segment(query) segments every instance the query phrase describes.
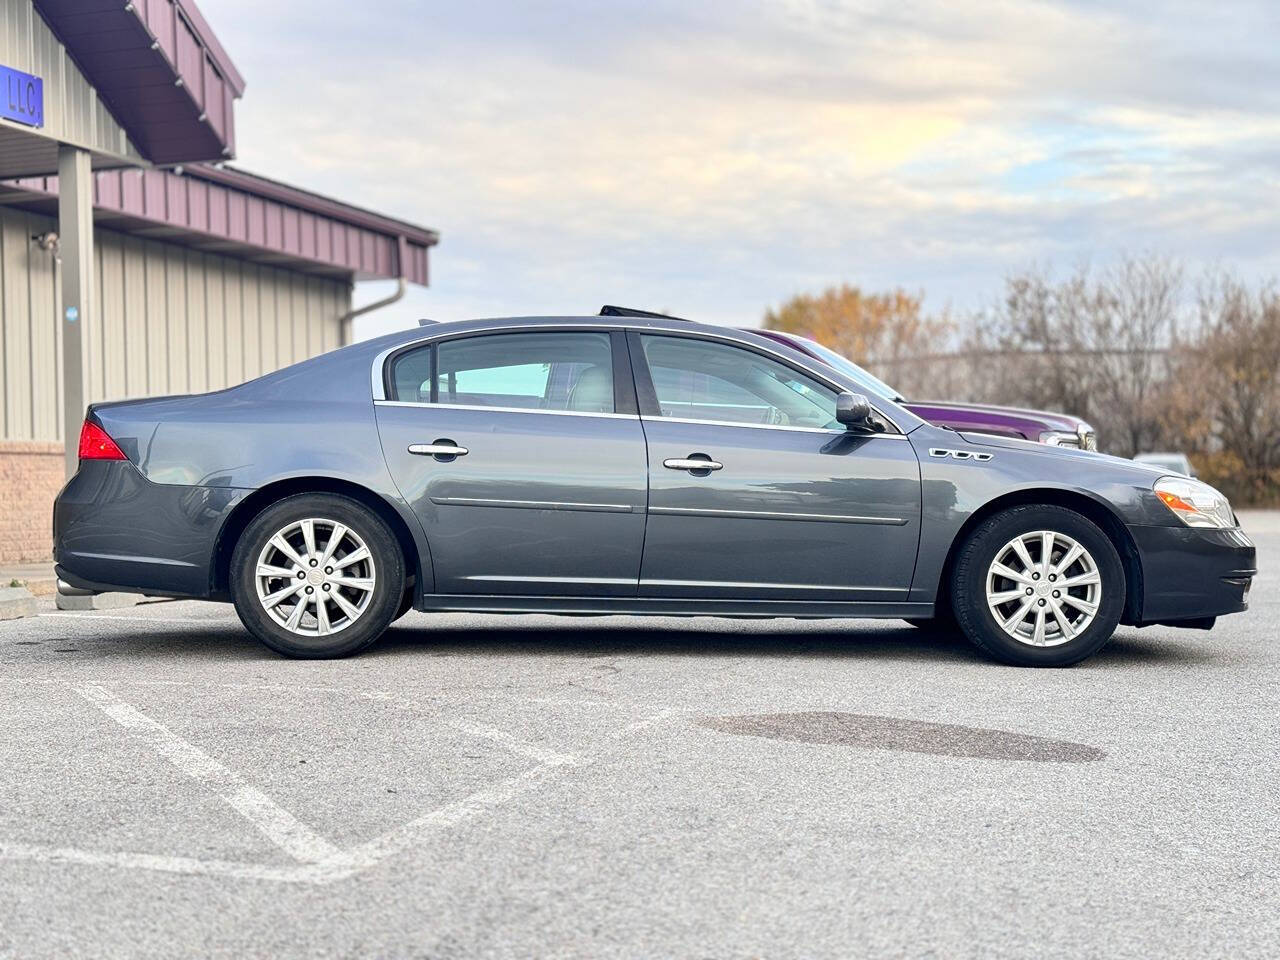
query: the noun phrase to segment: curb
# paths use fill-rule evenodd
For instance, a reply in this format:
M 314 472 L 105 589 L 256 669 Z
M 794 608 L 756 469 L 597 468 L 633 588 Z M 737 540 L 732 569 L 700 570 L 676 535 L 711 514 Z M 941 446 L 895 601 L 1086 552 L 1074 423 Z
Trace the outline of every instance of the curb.
M 24 587 L 5 587 L 0 589 L 0 620 L 10 620 L 37 616 L 38 612 L 37 601 L 30 591 Z

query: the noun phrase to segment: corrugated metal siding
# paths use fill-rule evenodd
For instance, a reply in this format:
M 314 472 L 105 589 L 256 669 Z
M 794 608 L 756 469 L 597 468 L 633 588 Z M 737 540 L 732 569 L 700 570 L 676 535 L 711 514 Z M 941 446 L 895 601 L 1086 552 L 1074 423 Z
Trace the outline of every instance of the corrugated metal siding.
M 42 77 L 44 84 L 44 127 L 34 133 L 135 161 L 143 160 L 122 127 L 117 123 L 46 23 L 34 9 L 30 0 L 0 0 L 0 63 Z
M 92 401 L 219 389 L 339 346 L 340 317 L 350 309 L 351 289 L 348 282 L 321 278 L 99 229 L 96 234 L 97 315 L 90 331 L 89 390 Z M 60 297 L 52 257 L 31 243 L 32 236 L 56 226 L 52 219 L 0 207 L 0 372 L 0 439 L 61 441 Z

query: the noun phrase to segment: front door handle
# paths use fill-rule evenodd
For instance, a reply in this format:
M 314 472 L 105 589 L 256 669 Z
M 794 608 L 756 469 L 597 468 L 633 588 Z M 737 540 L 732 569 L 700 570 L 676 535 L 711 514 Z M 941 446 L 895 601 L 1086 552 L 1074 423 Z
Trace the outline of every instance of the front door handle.
M 438 439 L 429 444 L 411 444 L 406 448 L 410 454 L 434 457 L 442 462 L 449 462 L 458 457 L 467 455 L 469 451 L 466 447 L 461 446 L 449 439 Z
M 684 470 L 694 472 L 706 472 L 717 471 L 723 468 L 723 464 L 702 454 L 696 454 L 686 458 L 674 458 L 664 460 L 663 465 L 667 468 L 677 470 Z

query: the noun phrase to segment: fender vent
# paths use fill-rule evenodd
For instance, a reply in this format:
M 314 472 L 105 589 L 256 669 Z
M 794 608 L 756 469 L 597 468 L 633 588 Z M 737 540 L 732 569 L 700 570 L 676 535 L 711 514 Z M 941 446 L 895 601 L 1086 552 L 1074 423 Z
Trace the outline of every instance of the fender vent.
M 929 456 L 939 458 L 949 458 L 960 461 L 971 461 L 984 462 L 989 461 L 993 458 L 993 454 L 982 452 L 941 448 L 930 448 Z

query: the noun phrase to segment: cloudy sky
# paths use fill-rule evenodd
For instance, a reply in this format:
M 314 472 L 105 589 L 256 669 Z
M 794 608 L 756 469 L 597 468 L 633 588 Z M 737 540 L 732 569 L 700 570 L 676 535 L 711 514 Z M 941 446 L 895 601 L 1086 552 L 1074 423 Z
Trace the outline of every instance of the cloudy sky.
M 1104 263 L 1123 251 L 1171 254 L 1191 265 L 1227 263 L 1249 278 L 1280 274 L 1280 6 L 1274 0 L 1037 2 L 1033 0 L 567 0 L 429 0 L 201 0 L 201 7 L 249 84 L 236 112 L 240 166 L 438 229 L 431 284 L 356 328 L 362 336 L 413 323 L 414 318 L 593 312 L 604 301 L 660 309 L 722 323 L 754 324 L 769 304 L 838 282 L 924 291 L 933 307 L 977 308 L 997 297 L 1004 271 L 1032 264 Z M 383 294 L 385 284 L 359 287 L 357 302 Z

